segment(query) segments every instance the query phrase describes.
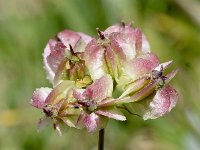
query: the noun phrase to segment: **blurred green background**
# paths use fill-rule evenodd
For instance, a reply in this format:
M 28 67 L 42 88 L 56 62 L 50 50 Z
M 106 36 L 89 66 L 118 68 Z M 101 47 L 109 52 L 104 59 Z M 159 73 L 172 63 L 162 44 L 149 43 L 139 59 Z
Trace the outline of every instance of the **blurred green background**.
M 49 38 L 53 37 L 58 32 L 66 28 L 87 33 L 93 36 L 97 35 L 95 28 L 98 27 L 103 30 L 107 27 L 122 20 L 127 22 L 134 21 L 133 26 L 141 28 L 150 42 L 152 51 L 157 54 L 162 62 L 172 59 L 174 60 L 173 68 L 179 68 L 179 74 L 173 79 L 172 83 L 180 93 L 180 98 L 176 108 L 169 114 L 159 119 L 155 120 L 144 121 L 135 116 L 128 116 L 128 121 L 124 122 L 110 121 L 106 129 L 105 150 L 200 150 L 200 1 L 196 0 L 0 0 L 0 150 L 93 150 L 97 149 L 97 142 L 98 134 L 88 134 L 87 132 L 69 128 L 63 136 L 56 135 L 51 126 L 47 127 L 43 132 L 39 133 L 35 130 L 38 119 L 43 113 L 31 107 L 29 103 L 33 92 L 36 87 L 47 86 L 51 84 L 44 78 L 46 78 L 42 62 L 42 52 Z

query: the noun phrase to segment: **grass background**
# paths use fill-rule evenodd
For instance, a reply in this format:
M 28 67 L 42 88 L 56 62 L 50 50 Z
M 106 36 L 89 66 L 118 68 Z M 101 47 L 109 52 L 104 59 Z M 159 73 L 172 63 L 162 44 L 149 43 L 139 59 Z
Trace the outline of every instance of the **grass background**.
M 42 52 L 49 38 L 53 37 L 58 32 L 66 28 L 77 31 L 85 32 L 93 36 L 97 35 L 95 28 L 98 27 L 103 30 L 107 27 L 122 20 L 128 22 L 133 20 L 133 27 L 140 27 L 147 37 L 150 42 L 152 51 L 157 54 L 162 62 L 172 59 L 174 60 L 173 68 L 179 68 L 179 74 L 173 79 L 172 83 L 180 93 L 180 98 L 176 108 L 166 116 L 156 120 L 144 121 L 137 117 L 133 116 L 128 116 L 128 121 L 124 122 L 110 121 L 106 129 L 105 149 L 110 150 L 200 150 L 200 45 L 200 0 L 92 0 L 0 0 L 0 150 L 95 150 L 97 147 L 97 134 L 88 134 L 87 132 L 74 129 L 68 129 L 64 135 L 60 137 L 52 130 L 51 126 L 47 127 L 43 132 L 37 133 L 36 128 L 36 124 L 42 113 L 30 106 L 29 102 L 31 98 L 33 90 L 37 87 L 46 86 L 51 86 L 46 79 L 42 61 Z

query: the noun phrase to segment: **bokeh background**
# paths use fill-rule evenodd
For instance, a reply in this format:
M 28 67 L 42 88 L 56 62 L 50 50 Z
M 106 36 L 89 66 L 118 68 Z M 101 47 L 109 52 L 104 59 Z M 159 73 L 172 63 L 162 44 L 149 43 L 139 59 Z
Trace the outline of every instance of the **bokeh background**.
M 172 83 L 180 93 L 180 98 L 176 108 L 169 114 L 159 119 L 155 120 L 144 121 L 136 116 L 128 116 L 128 121 L 124 122 L 110 121 L 106 129 L 105 146 L 107 150 L 200 150 L 200 0 L 0 0 L 0 150 L 93 150 L 97 149 L 97 142 L 98 134 L 88 134 L 87 132 L 74 129 L 68 129 L 63 136 L 59 136 L 53 131 L 51 126 L 47 127 L 43 132 L 39 133 L 35 130 L 38 119 L 43 113 L 31 107 L 29 103 L 33 92 L 36 87 L 47 86 L 51 85 L 46 79 L 42 61 L 42 52 L 49 38 L 54 37 L 56 33 L 66 28 L 72 30 L 85 32 L 93 36 L 97 35 L 95 28 L 98 27 L 103 30 L 107 27 L 122 20 L 127 22 L 133 21 L 133 27 L 140 27 L 146 35 L 151 44 L 152 51 L 157 54 L 162 62 L 172 59 L 174 60 L 173 68 L 179 68 L 179 74 L 173 79 Z

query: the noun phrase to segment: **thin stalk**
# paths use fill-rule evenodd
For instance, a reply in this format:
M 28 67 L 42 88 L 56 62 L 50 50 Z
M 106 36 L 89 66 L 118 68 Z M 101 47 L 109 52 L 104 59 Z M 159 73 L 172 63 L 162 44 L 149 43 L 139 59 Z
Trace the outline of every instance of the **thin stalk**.
M 104 129 L 101 129 L 99 132 L 99 139 L 98 146 L 98 150 L 104 150 Z

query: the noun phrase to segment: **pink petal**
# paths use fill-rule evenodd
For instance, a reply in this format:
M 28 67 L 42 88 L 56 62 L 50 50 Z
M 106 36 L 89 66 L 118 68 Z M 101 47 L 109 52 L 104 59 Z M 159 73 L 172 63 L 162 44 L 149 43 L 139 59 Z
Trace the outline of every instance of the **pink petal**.
M 111 105 L 117 104 L 115 103 L 119 100 L 111 98 L 106 98 L 108 99 L 105 99 L 101 101 L 97 104 L 97 106 L 102 107 L 113 106 Z
M 57 43 L 54 48 L 53 48 L 51 52 L 46 58 L 47 63 L 49 67 L 51 69 L 52 75 L 53 80 L 55 76 L 56 71 L 57 72 L 60 65 L 64 61 L 65 57 L 65 46 L 61 43 Z
M 153 98 L 152 96 L 138 102 L 133 103 L 129 104 L 126 105 L 127 109 L 132 113 L 140 115 L 144 120 L 151 119 L 155 119 L 162 116 L 170 111 L 175 106 L 178 99 L 178 95 L 175 89 L 170 86 L 171 85 L 166 85 L 166 86 L 156 92 L 156 94 Z
M 66 103 L 67 103 L 67 98 L 64 98 L 59 101 L 58 102 L 55 106 L 58 111 L 61 111 Z
M 163 115 L 167 112 L 170 106 L 170 96 L 168 92 L 165 87 L 163 88 L 162 89 L 157 91 L 156 94 L 153 99 L 150 103 L 149 106 L 148 111 L 146 111 L 144 115 L 143 116 L 143 117 L 145 120 L 150 119 L 154 119 Z
M 121 32 L 126 33 L 133 32 L 134 30 L 134 28 L 132 28 L 132 23 L 124 24 L 126 23 L 120 23 L 113 25 L 107 28 L 103 33 L 107 36 L 113 33 L 117 32 Z
M 65 49 L 66 47 L 60 42 L 55 41 L 57 40 L 49 40 L 49 41 L 44 51 L 43 55 L 44 67 L 46 71 L 47 75 L 47 78 L 51 81 L 49 82 L 53 82 L 54 77 L 55 75 L 56 70 L 57 72 L 58 67 L 65 58 Z
M 117 49 L 121 48 L 122 49 L 117 51 L 121 51 L 122 50 L 125 55 L 127 60 L 131 60 L 131 59 L 135 58 L 136 54 L 135 43 L 134 36 L 133 32 L 131 35 L 128 35 L 124 33 L 119 32 L 121 33 L 114 33 L 110 35 L 111 43 L 113 42 L 116 44 L 113 44 L 115 47 L 116 50 L 116 47 L 120 47 Z M 119 45 L 117 46 L 114 45 Z
M 145 98 L 151 94 L 155 89 L 156 85 L 156 81 L 152 80 L 154 81 L 149 82 L 146 86 L 139 91 L 135 93 L 130 97 L 130 101 L 128 102 L 133 102 L 141 100 Z M 176 69 L 174 69 L 174 70 L 166 75 L 167 79 L 165 80 L 165 84 L 168 84 L 170 81 L 176 74 L 178 70 Z
M 43 88 L 39 88 L 34 91 L 31 101 L 31 105 L 32 105 L 37 108 L 42 109 L 44 107 L 45 103 L 45 101 L 47 97 L 52 90 L 51 88 L 47 88 L 46 86 L 46 88 L 42 87 Z
M 140 29 L 135 29 L 134 31 L 135 35 L 134 33 L 135 37 L 135 47 L 137 51 L 138 54 L 140 50 L 141 52 L 142 46 L 142 33 Z
M 129 34 L 131 34 L 133 32 L 134 36 L 136 51 L 137 49 L 137 54 L 143 54 L 152 52 L 150 50 L 150 45 L 146 37 L 139 28 L 135 28 L 137 29 L 134 29 L 134 32 L 133 30 L 129 30 Z
M 63 81 L 54 88 L 48 96 L 45 101 L 45 103 L 52 104 L 50 105 L 55 105 L 57 104 L 61 101 L 68 96 L 69 92 L 75 87 L 75 82 L 73 81 L 65 80 L 67 81 Z
M 179 98 L 179 96 L 177 92 L 173 87 L 169 86 L 167 87 L 165 88 L 167 89 L 165 89 L 170 96 L 170 103 L 171 101 L 170 106 L 168 111 L 172 111 L 170 110 L 175 107 Z
M 100 120 L 99 116 L 94 113 L 90 113 L 92 114 L 87 114 L 84 120 L 84 123 L 89 133 L 90 132 L 94 132 L 99 128 L 100 124 Z
M 131 97 L 130 96 L 130 101 L 138 101 L 146 97 L 151 94 L 154 90 L 156 85 L 156 81 L 152 81 L 149 83 L 142 89 L 140 91 L 136 93 Z M 178 70 L 179 69 L 174 69 L 174 70 L 166 75 L 167 79 L 165 80 L 165 84 L 168 84 L 175 75 L 177 74 Z
M 84 42 L 88 44 L 92 39 L 91 37 L 81 32 L 78 32 L 78 33 L 81 37 Z
M 108 35 L 114 32 L 120 32 L 124 30 L 124 28 L 122 24 L 123 23 L 120 23 L 113 25 L 107 28 L 103 33 L 106 35 Z
M 61 61 L 59 66 L 57 67 L 57 71 L 56 71 L 54 76 L 53 79 L 53 86 L 57 86 L 61 81 L 62 83 L 63 78 L 62 80 L 63 75 L 66 70 L 66 60 L 62 60 L 64 61 Z
M 115 38 L 116 35 L 117 37 L 119 33 L 112 33 L 110 36 L 111 46 L 113 49 L 114 52 L 115 50 L 115 54 L 119 57 L 121 61 L 125 61 L 126 59 L 126 55 L 121 47 Z
M 73 97 L 79 101 L 83 101 L 86 97 L 84 97 L 83 92 L 84 91 L 77 90 L 73 90 Z
M 144 88 L 143 88 L 139 91 L 134 94 L 132 94 L 134 95 L 130 97 L 130 100 L 133 102 L 141 100 L 145 98 L 151 94 L 151 92 L 152 94 L 155 88 L 156 84 L 156 82 L 154 81 L 149 82 Z
M 69 30 L 65 30 L 63 31 L 59 33 L 58 32 L 58 37 L 61 41 L 67 48 L 67 49 L 71 49 L 69 47 L 69 45 L 71 45 L 75 53 L 80 52 L 78 53 L 83 52 L 84 52 L 86 45 L 90 42 L 92 38 L 89 36 L 83 33 L 79 32 L 74 32 Z
M 110 75 L 105 75 L 107 76 L 104 76 L 99 79 L 95 80 L 95 82 L 87 87 L 83 94 L 83 96 L 92 100 L 100 101 L 108 97 L 112 97 L 113 85 L 112 79 Z
M 81 53 L 85 51 L 85 48 L 87 45 L 92 39 L 91 37 L 83 33 L 80 32 L 78 33 L 81 38 L 79 40 L 76 44 L 74 48 L 74 52 L 77 53 Z
M 127 97 L 123 98 L 119 98 L 115 99 L 111 98 L 110 99 L 106 99 L 102 101 L 97 104 L 98 107 L 105 107 L 112 106 L 121 105 L 127 103 L 131 102 L 130 101 L 130 97 Z
M 110 46 L 107 46 L 105 52 L 105 59 L 108 69 L 110 73 L 115 79 L 116 80 L 118 80 L 119 74 L 119 73 L 118 69 L 121 68 L 120 64 L 116 61 L 118 61 L 114 52 Z
M 75 125 L 76 127 L 81 129 L 82 127 L 83 129 L 84 123 L 85 125 L 84 121 L 87 114 L 83 111 L 82 111 L 79 116 L 76 124 Z
M 168 112 L 174 107 L 175 107 L 176 103 L 178 99 L 178 95 L 175 89 L 168 85 L 156 92 L 156 94 L 154 98 L 153 98 L 152 102 L 150 102 L 148 110 L 143 116 L 144 120 L 151 119 L 155 119 L 162 116 Z
M 117 120 L 124 121 L 126 120 L 126 117 L 119 111 L 115 109 L 107 109 L 103 110 L 104 109 L 95 111 L 96 114 L 102 115 L 107 117 L 110 118 Z
M 99 45 L 97 43 L 96 39 L 93 39 L 87 46 L 85 51 L 84 56 L 85 63 L 88 69 L 92 79 L 94 80 L 98 79 L 104 75 L 107 73 L 105 73 L 104 62 L 104 48 L 103 48 Z
M 47 77 L 50 81 L 51 83 L 53 81 L 54 75 L 55 73 L 52 69 L 50 65 L 47 61 L 47 57 L 50 55 L 51 51 L 53 51 L 54 48 L 57 42 L 56 40 L 50 39 L 44 50 L 43 57 L 44 67 L 46 71 L 47 75 Z
M 57 36 L 65 46 L 69 49 L 69 43 L 72 47 L 73 49 L 77 43 L 80 39 L 81 38 L 79 34 L 75 32 L 69 30 L 65 30 L 59 33 L 58 34 Z
M 155 67 L 159 65 L 159 61 L 156 55 L 155 55 L 151 53 L 147 53 L 143 55 L 142 55 L 138 58 L 132 59 L 134 60 L 129 61 L 125 67 L 125 72 L 133 79 L 131 80 L 135 80 L 141 76 L 142 76 L 146 74 L 151 73 L 151 72 Z
M 111 46 L 116 50 L 117 50 L 121 57 L 123 57 L 123 54 L 124 53 L 126 57 L 126 59 L 130 60 L 134 58 L 138 55 L 139 55 L 151 52 L 150 51 L 150 47 L 148 42 L 146 39 L 145 35 L 138 29 L 134 29 L 129 26 L 126 26 L 124 30 L 120 32 L 114 32 L 109 35 L 109 38 L 111 42 Z M 122 53 L 121 51 L 123 51 L 124 52 Z
M 151 52 L 150 49 L 150 45 L 145 35 L 143 33 L 142 35 L 142 48 L 141 49 L 142 53 L 150 53 Z
M 150 53 L 150 47 L 149 43 L 146 38 L 145 36 L 140 29 L 136 28 L 134 31 L 135 41 L 135 46 L 138 54 Z
M 119 98 L 125 97 L 126 96 L 131 93 L 135 92 L 139 90 L 146 85 L 147 82 L 149 81 L 147 77 L 143 77 L 145 78 L 140 78 L 132 82 L 127 85 L 126 86 L 124 89 L 124 91 Z
M 65 124 L 69 126 L 70 127 L 76 127 L 76 123 L 78 119 L 78 115 L 70 115 L 66 117 L 63 117 L 61 118 Z

